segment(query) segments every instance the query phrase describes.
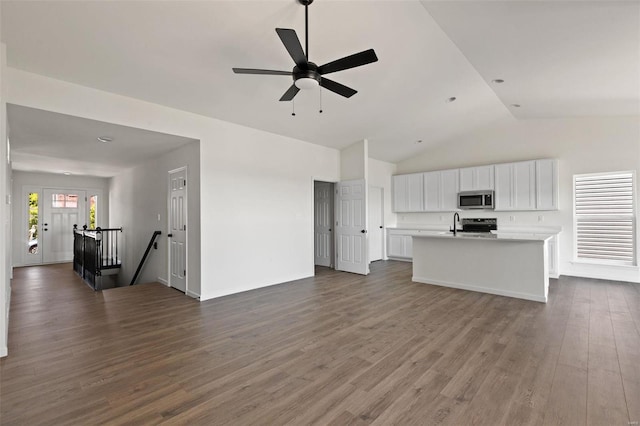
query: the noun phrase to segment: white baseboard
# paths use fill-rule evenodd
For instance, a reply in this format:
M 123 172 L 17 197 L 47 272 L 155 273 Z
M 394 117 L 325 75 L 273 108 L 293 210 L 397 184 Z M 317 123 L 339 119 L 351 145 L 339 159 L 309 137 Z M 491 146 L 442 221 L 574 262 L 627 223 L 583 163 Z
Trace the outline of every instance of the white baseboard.
M 640 280 L 638 278 L 632 277 L 626 275 L 620 276 L 613 276 L 609 274 L 604 273 L 595 273 L 591 272 L 585 273 L 573 271 L 562 275 L 580 278 L 596 279 L 610 281 L 614 281 L 625 282 L 633 284 L 640 284 Z
M 513 291 L 496 289 L 464 284 L 455 283 L 451 282 L 439 281 L 413 276 L 412 281 L 425 284 L 429 284 L 465 290 L 480 292 L 528 300 L 545 303 L 547 302 L 547 298 L 526 293 L 515 292 Z
M 157 281 L 162 284 L 166 286 L 169 286 L 169 282 L 168 284 L 167 280 L 163 279 L 164 278 L 157 277 Z
M 0 347 L 0 358 L 8 356 L 8 349 L 5 345 L 4 347 Z
M 407 262 L 411 262 L 412 264 L 412 259 L 410 258 L 403 258 L 390 256 L 389 258 L 388 256 L 388 260 L 400 261 Z
M 198 300 L 200 300 L 200 294 L 197 293 L 190 290 L 187 290 L 186 295 L 190 297 L 194 298 Z
M 624 266 L 600 264 L 593 264 L 589 263 L 572 261 L 563 269 L 562 274 L 563 275 L 585 278 L 589 278 L 616 281 L 636 283 L 640 283 L 640 268 L 637 266 Z

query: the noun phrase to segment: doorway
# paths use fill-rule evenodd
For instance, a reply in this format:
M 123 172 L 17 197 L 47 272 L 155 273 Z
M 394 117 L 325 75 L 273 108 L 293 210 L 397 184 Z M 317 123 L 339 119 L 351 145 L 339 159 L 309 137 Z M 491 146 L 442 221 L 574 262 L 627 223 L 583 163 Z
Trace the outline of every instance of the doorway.
M 384 194 L 382 187 L 369 186 L 368 209 L 369 251 L 369 262 L 381 260 L 384 258 Z
M 335 245 L 333 227 L 334 219 L 334 192 L 335 184 L 330 182 L 318 181 L 314 181 L 314 265 L 334 268 L 334 249 Z
M 46 188 L 24 187 L 23 192 L 23 198 L 26 210 L 24 217 L 26 224 L 25 230 L 26 244 L 23 254 L 23 264 L 30 265 L 69 262 L 73 260 L 73 228 L 76 224 L 80 229 L 87 224 L 86 195 L 86 190 L 70 188 Z
M 177 289 L 187 294 L 187 249 L 187 193 L 186 189 L 187 181 L 187 168 L 183 167 L 169 172 L 168 187 L 168 224 L 169 231 L 168 236 L 169 240 L 168 261 L 169 269 L 168 273 L 169 281 L 169 286 Z

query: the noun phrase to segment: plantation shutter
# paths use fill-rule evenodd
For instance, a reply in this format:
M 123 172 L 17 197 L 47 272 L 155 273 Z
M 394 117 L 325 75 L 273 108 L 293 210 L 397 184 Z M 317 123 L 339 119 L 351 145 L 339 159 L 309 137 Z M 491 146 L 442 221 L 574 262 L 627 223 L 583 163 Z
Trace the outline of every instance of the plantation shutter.
M 633 174 L 627 172 L 602 175 L 579 175 L 575 177 L 576 259 L 628 265 L 633 265 L 635 258 L 635 228 Z

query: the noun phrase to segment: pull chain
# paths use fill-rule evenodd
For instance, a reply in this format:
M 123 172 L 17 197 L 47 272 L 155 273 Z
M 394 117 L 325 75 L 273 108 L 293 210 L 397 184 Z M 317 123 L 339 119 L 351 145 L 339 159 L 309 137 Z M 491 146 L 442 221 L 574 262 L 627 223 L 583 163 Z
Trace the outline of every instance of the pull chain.
M 319 113 L 323 113 L 322 104 L 322 89 L 320 86 L 319 91 L 319 96 L 320 106 Z
M 296 115 L 295 112 L 295 100 L 292 100 L 292 114 L 290 115 L 294 116 Z

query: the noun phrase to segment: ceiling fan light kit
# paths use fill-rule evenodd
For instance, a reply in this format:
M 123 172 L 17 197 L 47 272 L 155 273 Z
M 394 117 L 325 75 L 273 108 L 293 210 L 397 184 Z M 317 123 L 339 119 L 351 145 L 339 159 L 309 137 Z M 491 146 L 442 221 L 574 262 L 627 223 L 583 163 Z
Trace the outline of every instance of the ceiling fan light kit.
M 280 75 L 287 75 L 293 77 L 293 83 L 280 99 L 280 101 L 291 101 L 301 89 L 306 90 L 320 86 L 346 98 L 353 96 L 358 91 L 322 76 L 326 74 L 357 67 L 378 61 L 378 59 L 373 49 L 366 50 L 319 66 L 308 60 L 308 7 L 314 0 L 298 0 L 305 8 L 305 40 L 306 54 L 294 29 L 276 28 L 277 34 L 295 63 L 292 72 L 272 70 L 240 68 L 233 68 L 234 73 L 241 74 Z

